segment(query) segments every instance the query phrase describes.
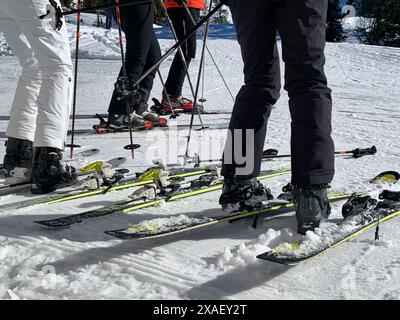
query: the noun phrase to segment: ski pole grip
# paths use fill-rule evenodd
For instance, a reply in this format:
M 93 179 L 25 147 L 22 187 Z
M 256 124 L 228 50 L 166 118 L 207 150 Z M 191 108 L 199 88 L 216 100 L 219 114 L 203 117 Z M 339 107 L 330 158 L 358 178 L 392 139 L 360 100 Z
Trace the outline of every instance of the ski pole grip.
M 354 150 L 353 151 L 353 157 L 355 158 L 359 158 L 366 155 L 373 155 L 377 153 L 377 148 L 374 146 L 370 147 L 372 148 L 368 148 L 362 149 L 358 148 Z

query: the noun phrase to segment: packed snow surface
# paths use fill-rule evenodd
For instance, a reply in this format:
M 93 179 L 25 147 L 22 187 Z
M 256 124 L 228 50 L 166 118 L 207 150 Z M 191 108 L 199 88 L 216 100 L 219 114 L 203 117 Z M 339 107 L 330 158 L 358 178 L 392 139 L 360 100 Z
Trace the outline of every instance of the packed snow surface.
M 399 283 L 400 279 L 400 219 L 394 219 L 381 225 L 381 242 L 373 243 L 374 231 L 369 231 L 309 262 L 292 268 L 258 260 L 255 256 L 285 242 L 290 242 L 298 238 L 292 213 L 272 219 L 260 219 L 257 230 L 251 227 L 252 221 L 242 221 L 231 224 L 226 223 L 158 239 L 135 241 L 120 241 L 104 233 L 105 229 L 120 229 L 156 218 L 163 219 L 173 216 L 180 220 L 195 216 L 213 216 L 221 213 L 218 204 L 219 191 L 172 202 L 126 214 L 120 213 L 78 224 L 62 230 L 51 230 L 36 225 L 33 221 L 59 217 L 101 207 L 126 199 L 133 190 L 127 190 L 54 205 L 38 205 L 21 209 L 0 212 L 0 299 L 97 299 L 316 299 L 400 299 Z M 333 136 L 337 149 L 378 146 L 378 154 L 353 160 L 342 156 L 336 157 L 336 174 L 331 186 L 338 192 L 353 192 L 373 189 L 367 180 L 385 170 L 400 170 L 399 156 L 400 86 L 400 49 L 342 43 L 326 45 L 326 71 L 333 94 Z M 82 26 L 79 68 L 77 113 L 82 114 L 106 113 L 120 65 L 117 32 L 93 28 L 90 23 Z M 171 130 L 157 129 L 147 132 L 134 132 L 134 142 L 143 145 L 125 165 L 133 172 L 145 169 L 154 158 L 161 158 L 170 163 L 180 163 L 183 159 L 176 157 L 185 153 L 187 130 L 174 128 L 173 123 L 188 124 L 189 116 L 183 116 L 171 121 Z M 232 25 L 212 26 L 208 47 L 232 91 L 235 95 L 243 83 L 241 56 Z M 204 124 L 219 128 L 192 132 L 190 154 L 199 153 L 203 159 L 220 158 L 230 114 L 202 116 Z M 77 159 L 72 162 L 77 166 L 89 161 L 131 155 L 122 147 L 130 142 L 127 132 L 110 135 L 78 135 L 75 141 L 84 148 L 101 148 L 101 154 L 88 159 Z M 287 94 L 282 90 L 282 97 L 271 114 L 265 148 L 278 148 L 281 154 L 290 152 L 290 118 Z M 231 111 L 233 103 L 211 59 L 206 55 L 204 86 L 201 90 L 207 110 Z M 0 35 L 0 106 L 2 115 L 8 116 L 20 68 Z M 264 181 L 276 196 L 291 177 L 285 175 Z M 173 44 L 172 35 L 164 28 L 156 28 L 164 52 Z M 27 192 L 1 197 L 0 204 L 27 199 Z M 288 159 L 267 162 L 264 168 L 274 168 L 290 164 Z M 77 120 L 77 128 L 90 128 L 96 120 Z M 191 66 L 192 82 L 196 79 L 199 63 L 198 56 Z M 166 78 L 172 56 L 161 65 L 161 75 Z M 152 95 L 159 99 L 162 91 L 160 82 L 157 78 Z M 74 25 L 68 24 L 72 51 L 74 55 Z M 341 202 L 333 205 L 333 218 L 340 218 Z M 191 95 L 187 82 L 184 88 L 185 97 Z M 5 132 L 7 121 L 0 121 L 1 131 Z M 195 118 L 196 129 L 200 121 Z M 0 158 L 5 155 L 2 147 Z

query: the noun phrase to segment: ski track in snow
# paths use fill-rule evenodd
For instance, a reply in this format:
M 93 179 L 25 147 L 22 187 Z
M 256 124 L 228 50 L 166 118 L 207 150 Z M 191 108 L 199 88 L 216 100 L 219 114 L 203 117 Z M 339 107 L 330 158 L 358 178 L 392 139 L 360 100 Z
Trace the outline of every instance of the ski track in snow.
M 260 219 L 258 229 L 251 228 L 252 220 L 218 224 L 214 226 L 168 237 L 141 241 L 119 241 L 105 234 L 105 230 L 122 228 L 146 220 L 180 215 L 195 216 L 218 213 L 218 191 L 125 214 L 120 213 L 85 222 L 62 230 L 46 229 L 32 222 L 88 210 L 125 199 L 134 190 L 127 190 L 51 206 L 38 205 L 23 209 L 0 212 L 0 299 L 63 299 L 67 298 L 152 299 L 356 299 L 400 299 L 400 239 L 398 235 L 400 220 L 395 219 L 381 225 L 382 241 L 378 244 L 372 242 L 374 230 L 369 231 L 313 260 L 295 267 L 287 267 L 257 260 L 255 256 L 281 243 L 299 239 L 294 232 L 295 220 L 292 213 L 273 219 Z M 327 44 L 326 73 L 333 92 L 333 135 L 337 149 L 377 146 L 378 155 L 356 159 L 336 158 L 336 176 L 331 186 L 338 192 L 363 191 L 372 187 L 365 181 L 384 170 L 400 170 L 398 145 L 400 110 L 400 49 L 367 46 L 350 43 Z M 120 68 L 117 30 L 107 31 L 84 25 L 81 32 L 81 45 L 79 66 L 78 113 L 85 114 L 106 111 L 115 79 Z M 143 170 L 154 157 L 167 157 L 163 151 L 167 145 L 184 153 L 187 130 L 174 130 L 169 137 L 166 130 L 134 133 L 134 141 L 142 144 L 134 160 L 129 159 L 126 165 L 131 171 Z M 240 89 L 243 79 L 240 52 L 231 32 L 224 38 L 217 38 L 212 31 L 208 45 L 234 94 Z M 222 128 L 193 133 L 191 152 L 200 152 L 203 158 L 220 158 L 229 115 L 202 116 L 205 124 L 217 125 Z M 282 96 L 272 113 L 268 130 L 266 148 L 278 148 L 281 154 L 290 152 L 290 122 L 287 94 L 282 90 Z M 8 114 L 20 68 L 0 34 L 0 81 L 0 106 L 2 114 Z M 128 133 L 106 136 L 78 136 L 76 142 L 86 148 L 95 147 L 101 149 L 100 156 L 72 161 L 77 166 L 98 158 L 105 160 L 118 156 L 130 156 L 121 146 L 128 144 Z M 204 94 L 207 110 L 231 110 L 232 102 L 211 60 L 207 56 Z M 281 176 L 265 182 L 276 195 L 289 180 L 290 176 Z M 158 29 L 162 51 L 173 44 L 163 29 Z M 0 204 L 26 199 L 27 194 L 0 197 Z M 289 165 L 287 160 L 265 163 L 265 168 Z M 192 80 L 196 79 L 200 54 L 191 66 Z M 96 120 L 77 120 L 77 128 L 86 128 Z M 160 67 L 161 74 L 166 78 L 171 57 Z M 159 98 L 162 90 L 157 78 L 152 96 Z M 333 204 L 333 217 L 340 218 L 341 203 Z M 75 48 L 73 28 L 70 24 L 71 48 Z M 176 121 L 187 124 L 190 116 L 182 116 Z M 190 96 L 189 85 L 185 83 L 184 94 Z M 5 131 L 7 122 L 1 121 L 0 130 Z M 169 162 L 180 162 L 177 157 L 169 157 Z M 0 160 L 4 155 L 4 148 L 0 149 Z

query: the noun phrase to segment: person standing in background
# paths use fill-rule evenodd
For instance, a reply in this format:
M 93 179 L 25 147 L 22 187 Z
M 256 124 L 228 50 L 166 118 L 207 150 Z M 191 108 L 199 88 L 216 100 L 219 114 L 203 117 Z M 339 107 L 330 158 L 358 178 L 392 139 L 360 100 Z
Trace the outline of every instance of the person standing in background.
M 125 6 L 120 8 L 121 21 L 126 40 L 126 52 L 125 61 L 127 77 L 130 85 L 134 84 L 142 75 L 145 72 L 152 67 L 161 56 L 161 50 L 157 38 L 153 29 L 154 15 L 154 1 L 147 3 Z M 129 126 L 136 127 L 142 127 L 147 120 L 157 124 L 161 118 L 157 115 L 148 111 L 148 102 L 158 68 L 156 68 L 135 88 L 137 92 L 121 99 L 118 89 L 114 89 L 108 111 L 108 125 L 111 129 L 118 130 L 129 128 Z M 122 67 L 116 83 L 117 88 L 123 74 Z M 124 4 L 127 0 L 121 0 L 120 3 Z M 116 3 L 112 0 L 109 0 L 108 3 Z M 112 13 L 115 14 L 115 8 Z
M 114 24 L 113 18 L 114 20 L 112 9 L 107 9 L 106 12 L 106 29 L 112 29 Z
M 193 101 L 182 96 L 182 88 L 185 80 L 187 69 L 189 67 L 191 60 L 195 58 L 196 54 L 196 32 L 181 46 L 185 61 L 182 61 L 182 57 L 179 51 L 177 52 L 171 65 L 165 85 L 165 90 L 161 102 L 161 110 L 167 112 L 171 111 L 171 109 L 179 109 L 189 111 L 193 109 Z M 200 11 L 204 9 L 205 5 L 204 0 L 164 0 L 163 2 L 174 28 L 179 41 L 184 38 L 188 31 L 190 31 L 199 20 L 200 16 Z M 184 5 L 188 8 L 191 16 L 190 17 Z

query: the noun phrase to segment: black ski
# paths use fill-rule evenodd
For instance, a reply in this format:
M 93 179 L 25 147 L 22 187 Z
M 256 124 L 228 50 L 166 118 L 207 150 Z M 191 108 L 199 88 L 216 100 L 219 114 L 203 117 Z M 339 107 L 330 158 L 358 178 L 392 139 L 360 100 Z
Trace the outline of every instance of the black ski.
M 215 216 L 204 216 L 190 217 L 183 215 L 176 217 L 165 218 L 149 220 L 123 229 L 106 231 L 106 233 L 115 237 L 122 239 L 147 239 L 167 236 L 195 229 L 211 226 L 218 223 L 225 222 L 231 222 L 252 217 L 256 219 L 263 214 L 269 218 L 284 214 L 293 210 L 293 203 L 282 200 L 273 200 L 267 203 L 265 207 L 250 211 L 228 213 L 222 213 Z M 370 181 L 374 184 L 385 182 L 386 183 L 395 183 L 399 179 L 390 180 L 388 176 L 383 172 Z M 346 199 L 352 196 L 349 194 L 332 194 L 328 197 L 332 202 Z M 279 196 L 278 198 L 287 198 Z
M 181 215 L 177 217 L 169 218 L 163 218 L 144 221 L 140 223 L 123 229 L 106 231 L 106 233 L 114 237 L 125 240 L 132 239 L 137 239 L 141 240 L 168 236 L 196 229 L 207 227 L 224 222 L 231 222 L 243 219 L 264 215 L 269 218 L 275 217 L 284 214 L 293 210 L 293 204 L 282 200 L 271 200 L 262 208 L 256 210 L 227 213 L 223 211 L 221 214 L 209 217 L 207 216 L 189 217 L 185 215 Z M 345 199 L 349 197 L 349 194 L 337 194 L 329 196 L 331 201 L 337 201 Z
M 149 180 L 145 181 L 140 180 L 135 176 L 119 181 L 116 185 L 111 187 L 105 186 L 92 190 L 83 189 L 73 190 L 61 190 L 50 195 L 40 196 L 33 196 L 26 200 L 6 204 L 0 205 L 0 212 L 3 211 L 22 208 L 39 204 L 48 204 L 48 205 L 84 198 L 92 196 L 104 194 L 106 192 L 117 191 L 140 186 L 142 186 L 153 182 Z M 206 168 L 179 168 L 169 170 L 171 178 L 178 177 L 188 177 L 202 174 L 206 172 Z
M 43 226 L 58 228 L 65 227 L 96 217 L 100 217 L 118 212 L 128 213 L 139 209 L 156 205 L 162 201 L 172 201 L 210 192 L 221 189 L 223 180 L 220 179 L 208 181 L 209 185 L 203 186 L 201 182 L 205 178 L 200 178 L 190 184 L 197 185 L 199 186 L 179 189 L 170 194 L 157 196 L 155 199 L 147 200 L 135 199 L 121 202 L 114 205 L 77 214 L 68 216 L 45 221 L 35 221 Z M 259 178 L 261 180 L 270 178 L 288 173 L 290 173 L 290 170 L 286 168 L 279 168 L 279 169 L 264 171 Z
M 267 252 L 258 255 L 257 258 L 281 264 L 290 265 L 295 265 L 309 260 L 321 255 L 330 249 L 334 248 L 347 241 L 376 226 L 375 236 L 375 240 L 379 240 L 379 225 L 384 222 L 400 215 L 400 192 L 392 192 L 386 191 L 379 196 L 383 201 L 372 201 L 374 204 L 367 200 L 371 197 L 354 197 L 353 201 L 358 198 L 358 204 L 363 206 L 350 215 L 348 210 L 344 208 L 345 218 L 339 223 L 331 223 L 327 222 L 324 226 L 321 226 L 321 233 L 316 236 L 320 241 L 306 239 L 290 243 L 283 244 Z

